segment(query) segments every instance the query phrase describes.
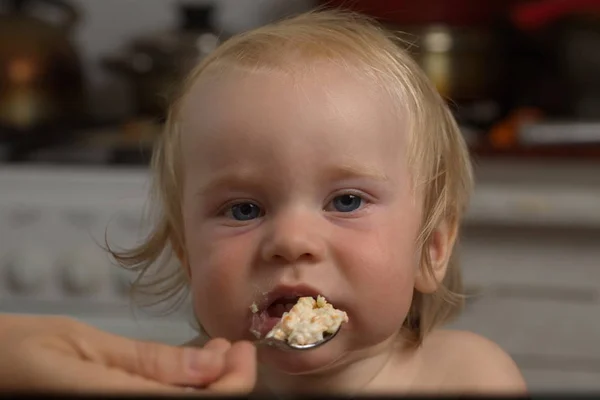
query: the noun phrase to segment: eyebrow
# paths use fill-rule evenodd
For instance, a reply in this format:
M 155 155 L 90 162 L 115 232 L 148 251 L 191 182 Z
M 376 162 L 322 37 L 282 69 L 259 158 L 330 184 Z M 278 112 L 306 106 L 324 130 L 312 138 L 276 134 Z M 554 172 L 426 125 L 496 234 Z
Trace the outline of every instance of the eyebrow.
M 201 196 L 212 193 L 232 187 L 232 186 L 241 189 L 256 187 L 256 184 L 265 180 L 264 176 L 253 171 L 242 169 L 223 172 L 218 174 L 209 181 L 201 184 L 196 192 L 197 194 Z
M 337 164 L 327 169 L 327 172 L 323 175 L 327 179 L 335 181 L 339 180 L 362 179 L 384 182 L 389 181 L 389 177 L 377 168 L 370 166 L 357 166 L 350 164 Z
M 201 196 L 232 187 L 235 187 L 239 189 L 254 188 L 268 178 L 265 175 L 252 170 L 238 169 L 239 170 L 223 172 L 219 174 L 208 182 L 201 184 L 196 193 Z M 325 169 L 325 172 L 319 177 L 327 181 L 338 181 L 362 179 L 380 182 L 385 182 L 389 181 L 389 177 L 378 169 L 374 167 L 366 166 L 357 166 L 349 164 L 335 164 Z

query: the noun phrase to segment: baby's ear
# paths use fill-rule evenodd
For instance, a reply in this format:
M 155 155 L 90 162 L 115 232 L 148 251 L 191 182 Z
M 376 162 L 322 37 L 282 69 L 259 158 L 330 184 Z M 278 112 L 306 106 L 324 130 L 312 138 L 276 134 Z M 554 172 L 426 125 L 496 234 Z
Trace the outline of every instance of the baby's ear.
M 432 233 L 428 241 L 425 245 L 423 257 L 415 278 L 415 289 L 420 292 L 426 294 L 435 292 L 445 276 L 456 238 L 457 230 L 457 224 L 445 219 Z M 426 255 L 429 260 L 429 269 L 427 265 Z

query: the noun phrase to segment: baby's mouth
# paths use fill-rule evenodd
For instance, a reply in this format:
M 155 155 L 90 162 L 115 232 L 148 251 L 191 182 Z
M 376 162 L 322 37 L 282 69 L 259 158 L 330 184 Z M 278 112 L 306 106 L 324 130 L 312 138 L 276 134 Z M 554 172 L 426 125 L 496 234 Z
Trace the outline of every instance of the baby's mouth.
M 265 301 L 259 305 L 254 302 L 250 308 L 252 311 L 252 320 L 250 330 L 251 333 L 258 338 L 264 337 L 281 319 L 284 313 L 289 311 L 297 302 L 300 297 L 312 297 L 316 299 L 319 294 L 319 292 L 309 287 L 303 286 L 291 287 L 283 286 L 279 286 L 266 295 Z
M 281 318 L 285 312 L 289 312 L 292 308 L 297 302 L 300 296 L 285 296 L 277 299 L 268 306 L 265 311 L 269 318 Z
M 316 299 L 311 296 L 285 296 L 277 298 L 266 307 L 256 318 L 255 335 L 260 339 L 264 336 L 270 340 L 264 343 L 274 343 L 273 340 L 288 343 L 292 346 L 316 346 L 323 344 L 335 335 L 343 323 L 348 322 L 348 316 L 346 312 L 337 309 L 320 294 Z
M 281 319 L 284 313 L 291 310 L 301 296 L 284 296 L 276 299 L 262 309 L 256 308 L 253 313 L 250 332 L 259 339 L 263 337 L 274 328 Z

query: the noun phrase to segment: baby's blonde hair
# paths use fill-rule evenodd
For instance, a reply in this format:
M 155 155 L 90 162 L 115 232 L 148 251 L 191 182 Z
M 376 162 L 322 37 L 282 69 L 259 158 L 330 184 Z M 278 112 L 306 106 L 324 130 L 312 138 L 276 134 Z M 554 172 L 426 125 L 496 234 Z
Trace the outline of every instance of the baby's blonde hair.
M 139 290 L 158 294 L 161 302 L 187 290 L 188 277 L 178 261 L 185 258 L 181 201 L 183 171 L 180 153 L 180 134 L 178 123 L 182 101 L 191 86 L 209 69 L 217 72 L 232 67 L 250 70 L 294 72 L 313 62 L 325 61 L 362 73 L 387 91 L 396 104 L 401 105 L 406 122 L 401 130 L 408 132 L 408 165 L 412 168 L 414 185 L 423 200 L 423 213 L 418 245 L 422 272 L 433 274 L 428 245 L 434 230 L 440 223 L 447 222 L 456 231 L 469 198 L 472 185 L 472 173 L 468 152 L 460 131 L 447 105 L 410 55 L 404 42 L 371 19 L 356 13 L 329 10 L 310 12 L 252 30 L 229 39 L 200 63 L 183 83 L 182 89 L 170 108 L 165 131 L 156 146 L 151 166 L 154 180 L 152 199 L 156 201 L 157 219 L 150 234 L 141 245 L 130 250 L 118 251 L 110 250 L 119 264 L 126 268 L 140 272 L 136 285 Z M 409 313 L 403 328 L 415 343 L 421 343 L 425 335 L 438 325 L 448 322 L 462 306 L 460 269 L 452 255 L 445 277 L 434 294 L 425 294 L 415 291 Z M 161 273 L 145 284 L 140 283 L 153 264 Z

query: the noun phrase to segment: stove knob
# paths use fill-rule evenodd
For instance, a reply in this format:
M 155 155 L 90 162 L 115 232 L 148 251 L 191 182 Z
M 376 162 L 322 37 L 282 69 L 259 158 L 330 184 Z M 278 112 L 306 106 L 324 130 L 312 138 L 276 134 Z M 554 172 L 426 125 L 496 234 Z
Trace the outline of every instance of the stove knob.
M 100 288 L 110 265 L 105 253 L 101 249 L 94 247 L 85 247 L 76 250 L 64 256 L 60 264 L 63 275 L 63 287 L 68 292 L 77 295 L 90 295 L 96 293 Z
M 6 277 L 9 287 L 15 292 L 25 294 L 29 294 L 40 290 L 47 279 L 52 266 L 50 255 L 43 248 L 36 246 L 29 246 L 17 250 L 8 256 L 6 267 Z

